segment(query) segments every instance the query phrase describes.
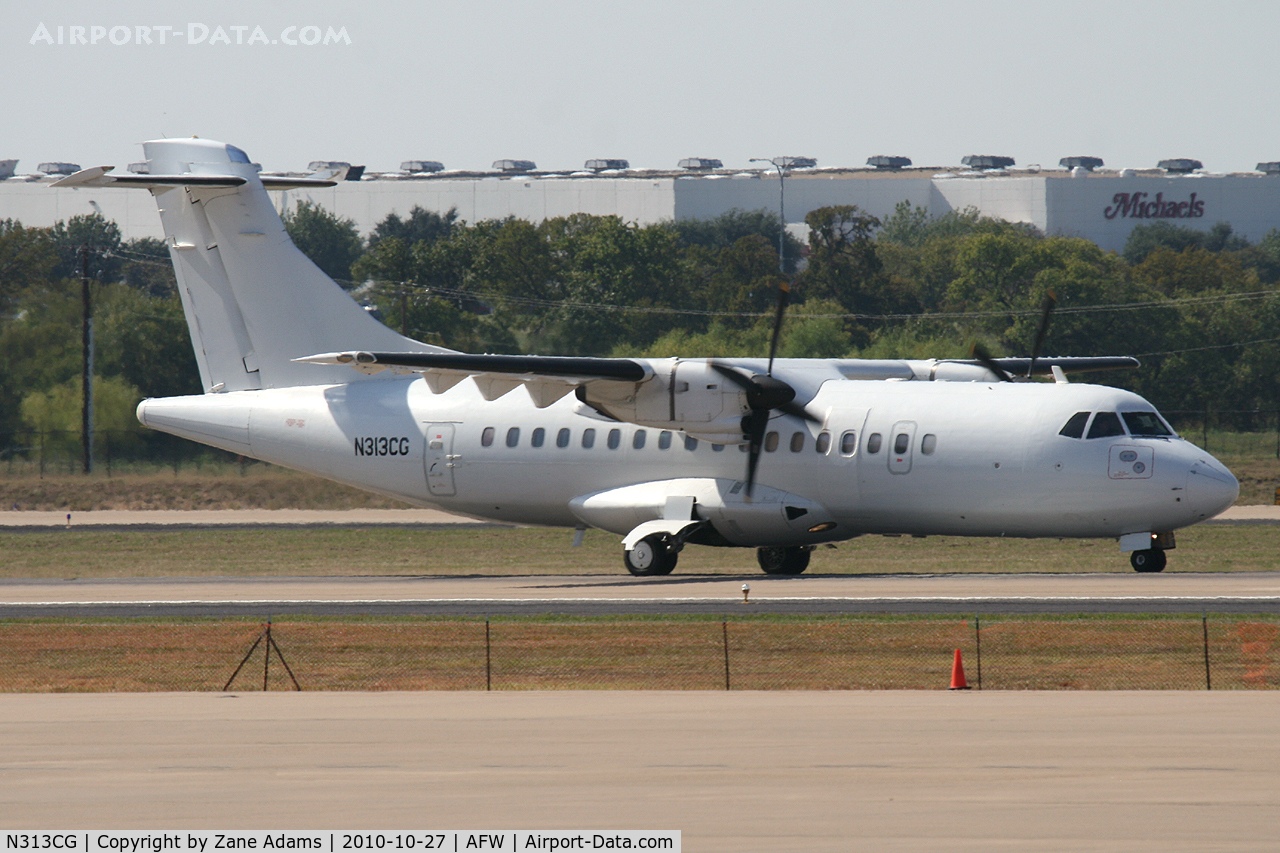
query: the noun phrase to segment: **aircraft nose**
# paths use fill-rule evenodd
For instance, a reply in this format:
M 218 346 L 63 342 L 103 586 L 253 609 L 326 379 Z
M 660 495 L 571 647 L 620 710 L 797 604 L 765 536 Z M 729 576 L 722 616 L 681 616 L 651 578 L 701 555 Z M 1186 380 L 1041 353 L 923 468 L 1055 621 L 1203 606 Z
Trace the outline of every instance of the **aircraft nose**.
M 1191 509 L 1195 518 L 1201 520 L 1213 517 L 1232 505 L 1239 495 L 1239 483 L 1232 473 L 1224 466 L 1214 460 L 1199 459 L 1190 468 L 1187 481 L 1187 492 Z

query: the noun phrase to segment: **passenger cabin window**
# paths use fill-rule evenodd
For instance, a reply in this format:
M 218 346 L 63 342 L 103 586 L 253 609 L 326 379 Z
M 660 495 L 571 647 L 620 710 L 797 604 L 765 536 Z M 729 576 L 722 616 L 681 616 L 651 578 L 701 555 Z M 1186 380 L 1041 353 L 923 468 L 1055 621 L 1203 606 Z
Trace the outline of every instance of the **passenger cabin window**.
M 515 447 L 518 445 L 520 434 L 520 427 L 513 427 L 508 430 L 506 438 L 506 445 L 509 447 Z
M 686 436 L 684 440 L 684 446 L 687 451 L 696 451 L 698 444 L 698 440 L 690 436 Z
M 596 430 L 593 428 L 588 428 L 583 431 L 583 434 L 581 444 L 584 449 L 591 449 L 594 445 Z
M 790 450 L 793 452 L 801 452 L 804 448 L 806 434 L 803 432 L 794 432 L 790 441 Z
M 1173 436 L 1174 432 L 1155 411 L 1138 411 L 1136 412 L 1123 412 L 1121 415 L 1131 436 L 1143 436 L 1166 437 Z
M 663 430 L 665 431 L 660 432 L 658 443 L 659 449 L 666 450 L 671 447 L 672 439 L 672 432 Z
M 494 441 L 496 432 L 494 427 L 486 427 L 482 433 L 481 443 L 483 447 L 491 447 Z
M 764 449 L 768 452 L 772 452 L 776 451 L 779 443 L 779 434 L 775 431 L 771 431 L 766 434 L 764 445 Z
M 724 450 L 725 446 L 726 445 L 714 443 L 711 446 L 713 452 L 720 452 Z
M 1118 415 L 1113 412 L 1097 412 L 1086 436 L 1090 439 L 1105 437 L 1125 435 L 1124 428 Z
M 875 454 L 880 451 L 882 442 L 882 436 L 878 433 L 873 433 L 868 437 L 867 446 L 867 452 L 870 454 Z
M 856 450 L 856 435 L 854 431 L 846 431 L 841 435 L 840 450 L 841 454 L 845 456 L 852 456 Z
M 616 450 L 620 446 L 621 434 L 620 430 L 615 428 L 610 430 L 607 437 L 607 445 L 609 450 Z
M 565 448 L 569 445 L 571 437 L 571 431 L 567 428 L 562 428 L 557 432 L 556 446 L 559 448 Z
M 829 451 L 831 443 L 831 436 L 829 432 L 824 431 L 819 434 L 815 443 L 815 451 L 820 454 L 825 454 Z
M 646 430 L 637 430 L 633 437 L 632 445 L 634 449 L 641 449 L 645 447 L 647 435 Z
M 926 434 L 923 438 L 921 444 L 921 453 L 924 455 L 931 455 L 936 451 L 937 437 L 935 434 Z
M 1060 431 L 1058 435 L 1078 439 L 1083 438 L 1085 428 L 1091 412 L 1079 412 L 1071 416 L 1071 417 Z
M 894 447 L 894 453 L 900 455 L 908 453 L 910 436 L 906 433 L 901 433 L 895 436 Z
M 543 446 L 545 439 L 545 429 L 540 427 L 532 431 L 531 440 L 531 446 L 535 448 L 539 448 Z

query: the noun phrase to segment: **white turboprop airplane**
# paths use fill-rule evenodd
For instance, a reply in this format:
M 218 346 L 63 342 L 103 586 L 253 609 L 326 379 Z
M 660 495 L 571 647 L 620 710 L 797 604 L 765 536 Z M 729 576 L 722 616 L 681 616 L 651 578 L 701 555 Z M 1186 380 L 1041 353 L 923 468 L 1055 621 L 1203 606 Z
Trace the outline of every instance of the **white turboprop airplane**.
M 1207 519 L 1234 503 L 1239 491 L 1235 477 L 1211 455 L 1177 436 L 1143 397 L 1111 387 L 1066 383 L 1065 372 L 1137 364 L 1130 358 L 1077 358 L 880 361 L 849 359 L 614 359 L 464 354 L 404 338 L 376 321 L 293 246 L 265 189 L 332 184 L 320 178 L 263 178 L 241 149 L 207 139 L 167 139 L 144 143 L 150 174 L 112 176 L 109 167 L 90 168 L 56 182 L 58 186 L 145 186 L 156 197 L 206 393 L 142 401 L 136 412 L 145 426 L 424 506 L 502 522 L 601 529 L 621 535 L 626 568 L 634 575 L 667 575 L 685 544 L 754 547 L 767 574 L 797 574 L 807 567 L 814 546 L 869 534 L 1114 538 L 1139 572 L 1163 570 L 1176 529 Z M 1053 383 L 1010 381 L 1010 372 L 1054 375 Z

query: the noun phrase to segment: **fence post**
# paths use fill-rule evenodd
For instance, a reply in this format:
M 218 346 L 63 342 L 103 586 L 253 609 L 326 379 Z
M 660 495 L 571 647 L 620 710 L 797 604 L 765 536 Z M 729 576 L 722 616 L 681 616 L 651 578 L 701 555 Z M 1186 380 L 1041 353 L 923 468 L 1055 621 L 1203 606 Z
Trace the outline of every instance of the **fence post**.
M 485 625 L 486 670 L 486 691 L 492 691 L 491 670 L 491 645 L 490 620 L 486 616 Z
M 722 620 L 723 646 L 725 685 L 726 691 L 730 690 L 731 686 L 730 681 L 730 665 L 729 650 L 727 628 L 727 620 Z
M 976 679 L 977 689 L 981 692 L 982 686 L 982 671 L 981 642 L 980 615 L 975 613 L 974 628 L 975 632 L 976 660 Z
M 1207 614 L 1202 614 L 1203 642 L 1204 662 L 1206 682 L 1206 690 L 1211 690 L 1211 673 L 1209 651 L 1209 641 L 1207 625 Z

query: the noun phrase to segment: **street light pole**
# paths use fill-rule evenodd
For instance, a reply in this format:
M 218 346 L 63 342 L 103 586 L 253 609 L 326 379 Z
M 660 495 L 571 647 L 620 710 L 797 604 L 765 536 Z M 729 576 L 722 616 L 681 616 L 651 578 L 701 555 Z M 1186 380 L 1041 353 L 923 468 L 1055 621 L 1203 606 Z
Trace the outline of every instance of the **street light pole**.
M 785 234 L 786 230 L 785 209 L 785 170 L 783 164 L 779 161 L 783 158 L 750 158 L 751 163 L 768 163 L 778 170 L 779 182 L 779 239 L 778 252 L 780 273 L 785 276 Z

